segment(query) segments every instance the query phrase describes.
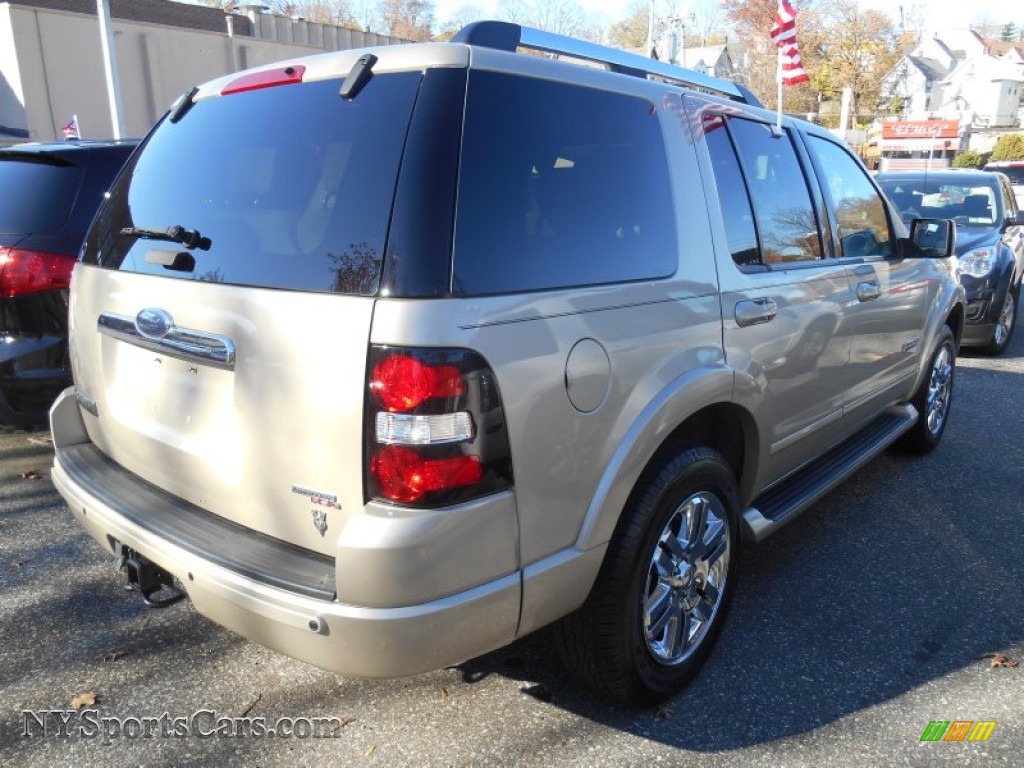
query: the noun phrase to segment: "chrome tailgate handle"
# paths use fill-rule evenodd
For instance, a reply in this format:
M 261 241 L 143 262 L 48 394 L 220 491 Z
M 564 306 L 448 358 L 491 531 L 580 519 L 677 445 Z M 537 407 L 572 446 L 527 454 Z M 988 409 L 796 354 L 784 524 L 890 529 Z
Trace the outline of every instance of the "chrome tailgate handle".
M 738 301 L 735 306 L 735 319 L 738 326 L 745 327 L 769 322 L 778 314 L 778 308 L 776 302 L 770 298 L 759 298 L 761 299 Z
M 151 351 L 221 369 L 233 370 L 235 363 L 235 346 L 233 341 L 228 337 L 175 326 L 169 314 L 162 310 L 144 309 L 134 318 L 118 314 L 106 312 L 100 314 L 97 321 L 97 329 L 100 333 Z

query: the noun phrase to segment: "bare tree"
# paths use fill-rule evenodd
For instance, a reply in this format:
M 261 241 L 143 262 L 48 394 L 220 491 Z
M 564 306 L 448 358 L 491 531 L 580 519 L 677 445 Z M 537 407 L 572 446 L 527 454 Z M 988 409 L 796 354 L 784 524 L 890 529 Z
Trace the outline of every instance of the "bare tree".
M 352 28 L 358 28 L 355 15 L 351 9 L 347 0 L 274 0 L 269 4 L 272 12 L 291 17 L 300 17 L 308 21 Z
M 389 35 L 410 40 L 423 41 L 431 39 L 435 12 L 435 7 L 432 0 L 380 0 L 380 14 L 383 27 Z

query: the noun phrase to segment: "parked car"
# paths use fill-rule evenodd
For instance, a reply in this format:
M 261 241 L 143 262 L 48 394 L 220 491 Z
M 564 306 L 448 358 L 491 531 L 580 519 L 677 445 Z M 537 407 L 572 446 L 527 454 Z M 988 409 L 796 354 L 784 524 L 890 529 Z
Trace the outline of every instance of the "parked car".
M 121 174 L 89 233 L 72 288 L 72 358 L 76 380 L 50 412 L 56 455 L 52 478 L 76 518 L 121 564 L 148 602 L 163 604 L 186 592 L 201 613 L 269 647 L 346 675 L 407 676 L 482 654 L 553 622 L 566 664 L 599 690 L 628 703 L 668 697 L 698 673 L 729 610 L 741 540 L 763 540 L 892 443 L 923 454 L 938 445 L 949 416 L 964 305 L 952 258 L 954 227 L 941 219 L 902 224 L 855 155 L 827 130 L 764 110 L 750 93 L 731 82 L 513 24 L 481 21 L 450 42 L 338 52 L 233 74 L 195 89 L 174 104 Z M 517 53 L 520 46 L 597 61 L 602 68 Z
M 989 354 L 998 355 L 1006 349 L 1016 325 L 1022 276 L 1024 272 L 1024 215 L 1019 210 L 1008 178 L 1001 174 L 977 171 L 952 170 L 936 172 L 896 172 L 879 174 L 877 180 L 905 220 L 923 216 L 954 219 L 957 226 L 956 251 L 958 256 L 960 279 L 966 291 L 967 315 L 962 344 L 980 347 Z
M 47 410 L 59 393 L 72 382 L 67 349 L 68 281 L 88 227 L 110 183 L 138 141 L 78 142 L 23 144 L 0 149 L 0 341 L 0 424 L 24 425 L 45 423 Z
M 1024 159 L 1020 160 L 994 161 L 987 164 L 982 170 L 1003 173 L 1009 180 L 1014 193 L 1018 209 L 1024 210 Z

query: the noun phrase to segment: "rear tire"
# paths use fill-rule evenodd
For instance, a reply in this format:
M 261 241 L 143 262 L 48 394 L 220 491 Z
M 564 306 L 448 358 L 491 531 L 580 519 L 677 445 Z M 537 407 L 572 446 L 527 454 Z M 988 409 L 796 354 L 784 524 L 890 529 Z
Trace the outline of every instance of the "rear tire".
M 629 705 L 654 703 L 678 692 L 697 674 L 712 649 L 726 615 L 735 585 L 735 566 L 738 537 L 738 496 L 733 472 L 719 453 L 708 448 L 694 448 L 658 459 L 641 477 L 622 515 L 592 590 L 583 606 L 556 625 L 556 641 L 566 666 L 596 690 Z
M 955 372 L 956 342 L 949 326 L 943 326 L 935 349 L 929 362 L 928 371 L 911 401 L 920 416 L 914 426 L 899 439 L 897 446 L 908 452 L 922 455 L 930 452 L 938 445 L 946 426 L 952 401 Z

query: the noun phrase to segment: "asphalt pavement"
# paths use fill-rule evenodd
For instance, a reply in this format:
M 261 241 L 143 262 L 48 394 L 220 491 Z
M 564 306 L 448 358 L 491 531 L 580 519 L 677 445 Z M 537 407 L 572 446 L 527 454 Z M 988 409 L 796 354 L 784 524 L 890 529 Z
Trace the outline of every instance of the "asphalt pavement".
M 562 668 L 545 631 L 467 663 L 410 679 L 375 682 L 342 678 L 259 647 L 199 616 L 188 602 L 153 611 L 125 587 L 111 560 L 74 522 L 48 480 L 52 454 L 45 432 L 0 433 L 0 764 L 14 766 L 355 765 L 859 766 L 1024 765 L 1024 347 L 1021 329 L 1006 354 L 996 359 L 964 354 L 959 361 L 951 422 L 938 450 L 924 459 L 887 452 L 773 538 L 740 554 L 736 600 L 718 646 L 702 674 L 687 691 L 659 709 L 624 709 L 607 704 L 573 681 Z M 996 722 L 986 742 L 920 741 L 931 721 Z

